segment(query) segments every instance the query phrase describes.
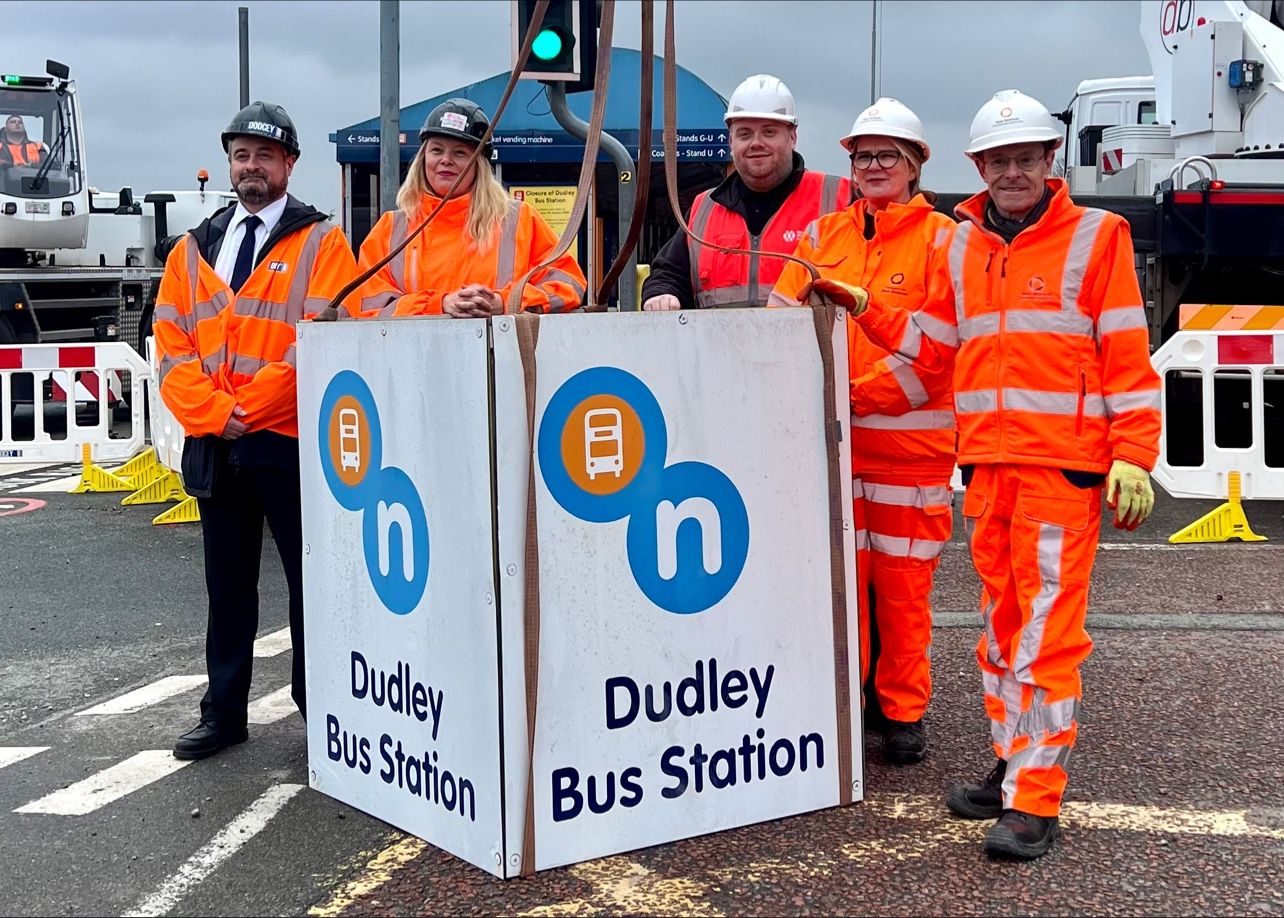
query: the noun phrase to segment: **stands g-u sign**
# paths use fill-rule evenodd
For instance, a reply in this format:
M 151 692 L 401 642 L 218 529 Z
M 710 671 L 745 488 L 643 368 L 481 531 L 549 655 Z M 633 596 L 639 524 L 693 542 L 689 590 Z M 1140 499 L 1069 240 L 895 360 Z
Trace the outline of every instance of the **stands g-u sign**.
M 688 461 L 666 466 L 667 428 L 662 408 L 649 388 L 636 377 L 615 367 L 595 367 L 577 373 L 556 390 L 540 422 L 537 449 L 544 482 L 557 503 L 571 515 L 588 522 L 608 523 L 627 518 L 627 558 L 636 584 L 652 603 L 670 612 L 685 614 L 705 611 L 727 596 L 743 571 L 749 545 L 749 522 L 745 504 L 737 488 L 723 472 L 705 463 Z
M 417 489 L 407 474 L 397 466 L 382 466 L 382 432 L 377 405 L 369 387 L 359 374 L 346 369 L 335 375 L 327 386 L 321 403 L 318 440 L 325 479 L 336 501 L 347 510 L 362 514 L 362 549 L 369 578 L 380 601 L 393 613 L 401 616 L 412 612 L 422 599 L 427 583 L 429 559 L 429 532 L 424 506 Z

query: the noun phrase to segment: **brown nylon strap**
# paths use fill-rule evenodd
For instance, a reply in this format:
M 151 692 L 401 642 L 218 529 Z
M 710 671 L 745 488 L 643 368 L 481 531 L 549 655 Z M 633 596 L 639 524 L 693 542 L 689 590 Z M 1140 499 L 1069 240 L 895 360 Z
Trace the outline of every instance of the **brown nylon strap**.
M 523 71 L 535 39 L 539 32 L 550 0 L 537 0 L 533 8 L 529 25 L 505 90 L 485 132 L 463 170 L 459 174 L 447 193 L 425 219 L 382 259 L 343 287 L 332 299 L 327 307 L 319 312 L 316 319 L 320 321 L 333 321 L 337 319 L 337 311 L 344 299 L 395 258 L 418 236 L 443 208 L 461 182 L 469 175 L 469 171 L 487 147 Z
M 822 364 L 824 401 L 824 428 L 828 475 L 831 593 L 836 706 L 837 710 L 838 761 L 840 805 L 851 804 L 853 797 L 853 764 L 851 716 L 850 669 L 846 590 L 846 571 L 843 548 L 843 521 L 842 474 L 838 436 L 839 427 L 835 402 L 836 393 L 833 336 L 837 312 L 831 305 L 812 307 L 815 331 Z
M 597 293 L 595 311 L 604 311 L 610 293 L 626 266 L 630 256 L 635 249 L 646 219 L 651 172 L 654 48 L 654 2 L 646 0 L 641 4 L 641 60 L 639 108 L 640 112 L 637 175 L 634 209 L 626 236 Z M 634 308 L 634 304 L 620 303 L 619 311 L 628 311 Z
M 529 876 L 535 873 L 534 753 L 535 747 L 539 667 L 540 625 L 539 557 L 536 506 L 535 463 L 536 348 L 539 330 L 539 314 L 530 313 L 515 316 L 519 352 L 523 371 L 528 431 L 528 481 L 525 537 L 524 616 L 524 658 L 527 746 L 526 798 L 522 844 L 522 876 Z
M 567 252 L 577 235 L 587 208 L 589 187 L 593 184 L 605 112 L 610 72 L 615 0 L 602 0 L 601 6 L 594 93 L 592 107 L 579 180 L 577 185 L 573 207 L 566 226 L 553 252 L 541 263 L 528 270 L 511 289 L 505 310 L 511 313 L 521 313 L 522 295 L 531 278 L 553 264 Z M 584 304 L 586 309 L 592 304 Z
M 796 263 L 807 270 L 813 283 L 820 279 L 819 271 L 809 262 L 791 254 L 755 251 L 718 245 L 696 235 L 685 221 L 678 194 L 677 169 L 677 91 L 674 0 L 666 0 L 665 46 L 664 51 L 664 109 L 663 132 L 665 172 L 668 195 L 673 216 L 685 234 L 699 243 L 721 253 L 760 257 L 764 256 L 779 258 Z

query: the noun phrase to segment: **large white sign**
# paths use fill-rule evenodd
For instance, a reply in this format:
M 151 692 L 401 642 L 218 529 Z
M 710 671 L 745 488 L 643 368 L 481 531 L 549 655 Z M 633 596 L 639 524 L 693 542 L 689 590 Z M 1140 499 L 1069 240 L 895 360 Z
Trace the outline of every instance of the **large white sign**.
M 485 321 L 401 320 L 299 325 L 298 345 L 310 782 L 313 787 L 364 810 L 494 873 L 501 873 L 503 856 L 496 589 L 494 579 L 487 337 Z
M 732 310 L 688 313 L 560 316 L 540 319 L 534 360 L 521 361 L 514 318 L 494 319 L 504 680 L 508 867 L 520 864 L 528 786 L 533 787 L 535 868 L 540 869 L 838 804 L 845 798 L 840 780 L 840 735 L 845 727 L 852 757 L 849 799 L 862 797 L 855 589 L 846 593 L 844 643 L 836 649 L 831 577 L 830 505 L 822 363 L 811 310 Z M 534 443 L 538 557 L 538 665 L 533 669 L 524 643 L 534 619 L 525 604 L 528 444 L 524 375 L 534 369 Z M 849 453 L 845 435 L 839 454 L 845 583 L 854 584 Z M 845 331 L 840 321 L 833 336 L 835 416 L 847 421 Z M 536 678 L 533 773 L 528 765 L 528 674 Z M 848 659 L 846 723 L 840 727 L 837 655 Z

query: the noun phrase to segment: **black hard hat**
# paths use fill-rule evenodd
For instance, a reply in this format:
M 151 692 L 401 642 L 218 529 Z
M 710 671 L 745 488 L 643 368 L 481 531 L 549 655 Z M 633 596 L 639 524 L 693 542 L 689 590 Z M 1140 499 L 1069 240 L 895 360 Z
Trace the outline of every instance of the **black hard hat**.
M 436 106 L 429 114 L 421 129 L 419 137 L 421 142 L 432 136 L 448 137 L 477 145 L 488 130 L 490 124 L 488 116 L 480 106 L 470 100 L 462 98 L 452 98 Z
M 274 103 L 255 101 L 238 112 L 221 136 L 223 147 L 226 153 L 233 138 L 239 136 L 258 136 L 281 143 L 286 149 L 288 153 L 297 157 L 301 154 L 295 125 L 283 107 Z

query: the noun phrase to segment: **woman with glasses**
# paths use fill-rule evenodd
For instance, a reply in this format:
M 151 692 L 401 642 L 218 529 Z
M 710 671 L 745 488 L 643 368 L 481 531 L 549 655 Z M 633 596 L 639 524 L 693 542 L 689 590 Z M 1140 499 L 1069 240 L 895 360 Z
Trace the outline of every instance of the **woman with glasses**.
M 380 261 L 446 199 L 430 225 L 361 288 L 359 308 L 362 315 L 444 315 L 461 318 L 484 317 L 504 313 L 512 286 L 534 266 L 542 264 L 556 247 L 557 235 L 534 208 L 522 201 L 511 200 L 489 166 L 489 148 L 470 166 L 469 161 L 490 125 L 486 113 L 473 102 L 458 97 L 442 103 L 430 113 L 420 133 L 421 144 L 397 196 L 398 210 L 384 214 L 360 247 L 359 272 Z M 521 292 L 521 310 L 558 312 L 580 306 L 587 282 L 576 260 L 566 253 L 553 264 L 537 273 Z
M 868 340 L 855 322 L 848 320 L 848 332 L 852 426 L 853 491 L 857 529 L 863 683 L 869 675 L 870 604 L 879 642 L 867 712 L 867 724 L 883 733 L 885 758 L 894 765 L 921 762 L 928 746 L 922 719 L 930 697 L 931 592 L 933 575 L 952 526 L 949 482 L 954 466 L 954 422 L 948 369 L 928 376 Z M 933 209 L 934 195 L 921 190 L 921 171 L 930 154 L 920 119 L 900 101 L 883 97 L 859 115 L 849 135 L 840 141 L 850 154 L 853 180 L 861 196 L 846 210 L 819 218 L 809 226 L 795 253 L 815 265 L 824 279 L 860 286 L 884 302 L 913 312 L 923 304 L 928 286 L 929 252 L 947 243 L 954 222 Z M 803 267 L 789 262 L 770 297 L 772 305 L 798 305 L 808 299 L 810 279 Z

